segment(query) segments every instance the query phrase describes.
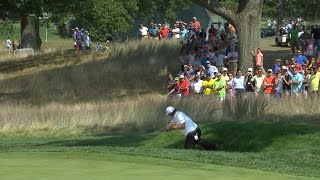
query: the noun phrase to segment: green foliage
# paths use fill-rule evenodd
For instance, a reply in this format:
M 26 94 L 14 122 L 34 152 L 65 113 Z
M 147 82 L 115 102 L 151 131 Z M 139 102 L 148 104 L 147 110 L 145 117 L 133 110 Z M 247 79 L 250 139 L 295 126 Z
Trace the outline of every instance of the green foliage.
M 15 32 L 14 31 L 13 21 L 12 21 L 8 19 L 7 19 L 3 21 L 0 20 L 0 36 L 13 36 L 11 35 Z

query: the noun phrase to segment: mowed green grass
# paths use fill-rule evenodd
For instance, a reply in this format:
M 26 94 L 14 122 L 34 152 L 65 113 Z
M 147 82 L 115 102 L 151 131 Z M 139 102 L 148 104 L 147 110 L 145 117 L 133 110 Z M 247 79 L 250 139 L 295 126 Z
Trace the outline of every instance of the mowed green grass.
M 249 180 L 261 179 L 259 180 L 275 179 L 279 180 L 284 179 L 310 179 L 310 178 L 267 172 L 246 169 L 212 165 L 193 162 L 187 162 L 174 160 L 170 160 L 137 156 L 115 155 L 106 153 L 102 154 L 94 153 L 70 153 L 64 152 L 52 153 L 45 153 L 37 152 L 35 153 L 0 153 L 0 178 L 3 179 L 142 179 L 172 179 L 176 180 L 195 179 L 217 179 L 234 180 L 238 179 Z

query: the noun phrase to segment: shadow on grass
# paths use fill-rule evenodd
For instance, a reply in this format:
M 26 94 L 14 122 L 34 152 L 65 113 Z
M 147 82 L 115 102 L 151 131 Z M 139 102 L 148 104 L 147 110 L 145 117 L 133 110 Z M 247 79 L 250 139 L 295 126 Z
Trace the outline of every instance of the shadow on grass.
M 290 149 L 282 140 L 279 147 L 273 147 L 279 140 L 279 138 L 285 138 L 287 142 L 294 145 L 301 142 L 296 142 L 295 137 L 304 138 L 303 136 L 308 135 L 305 139 L 306 145 L 304 148 L 315 148 L 310 145 L 317 142 L 316 136 L 319 136 L 320 130 L 320 126 L 313 124 L 296 123 L 290 122 L 260 122 L 256 121 L 242 122 L 231 121 L 233 122 L 221 122 L 209 124 L 200 124 L 202 131 L 202 138 L 223 145 L 220 151 L 235 152 L 261 152 L 268 148 L 275 148 L 279 150 L 289 151 L 298 149 Z M 98 135 L 87 138 L 85 137 L 77 139 L 50 142 L 42 144 L 38 146 L 64 146 L 68 147 L 77 146 L 100 146 L 113 147 L 117 146 L 124 147 L 161 148 L 168 149 L 182 149 L 184 144 L 184 136 L 179 131 L 172 131 L 170 132 L 138 133 L 131 132 L 124 133 L 115 132 L 102 135 Z M 202 148 L 196 145 L 196 149 L 202 150 Z

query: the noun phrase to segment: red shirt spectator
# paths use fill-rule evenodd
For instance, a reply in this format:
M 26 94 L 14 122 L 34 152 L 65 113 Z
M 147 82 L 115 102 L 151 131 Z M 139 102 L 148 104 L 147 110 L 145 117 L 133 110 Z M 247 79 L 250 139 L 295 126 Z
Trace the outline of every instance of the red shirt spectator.
M 160 38 L 162 39 L 166 39 L 168 35 L 169 31 L 168 28 L 162 27 L 160 30 Z
M 179 92 L 180 94 L 184 96 L 189 95 L 189 89 L 190 85 L 189 80 L 185 79 L 184 75 L 180 75 L 180 81 L 178 86 Z
M 275 78 L 272 74 L 272 70 L 270 69 L 269 68 L 267 76 L 264 79 L 264 87 L 265 85 L 264 92 L 266 94 L 273 94 L 274 92 Z
M 208 32 L 209 32 L 209 34 L 215 37 L 217 33 L 217 31 L 213 25 L 211 25 L 211 27 Z

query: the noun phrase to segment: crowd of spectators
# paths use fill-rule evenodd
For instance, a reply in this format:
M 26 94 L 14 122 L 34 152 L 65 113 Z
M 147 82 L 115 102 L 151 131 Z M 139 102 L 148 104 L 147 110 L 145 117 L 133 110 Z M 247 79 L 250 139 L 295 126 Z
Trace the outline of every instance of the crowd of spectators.
M 275 99 L 279 100 L 291 97 L 318 97 L 319 84 L 320 78 L 320 25 L 313 29 L 311 33 L 305 41 L 305 46 L 295 46 L 291 59 L 276 59 L 272 67 L 265 68 L 263 53 L 261 49 L 257 48 L 256 52 L 251 52 L 255 62 L 254 67 L 248 68 L 246 72 L 242 72 L 238 67 L 238 61 L 236 29 L 228 24 L 226 29 L 220 22 L 218 25 L 213 25 L 205 31 L 195 26 L 187 29 L 187 35 L 183 36 L 180 35 L 180 40 L 183 40 L 180 56 L 181 69 L 178 75 L 168 74 L 166 85 L 169 97 L 207 96 L 211 96 L 223 101 L 227 98 L 232 98 L 247 96 L 263 96 L 271 99 Z M 179 22 L 173 26 L 183 29 L 185 24 Z M 143 38 L 148 38 L 153 37 L 147 32 Z M 290 34 L 297 25 L 293 24 L 292 29 L 289 30 Z M 162 23 L 161 27 L 169 26 Z M 159 39 L 163 39 L 161 34 Z

